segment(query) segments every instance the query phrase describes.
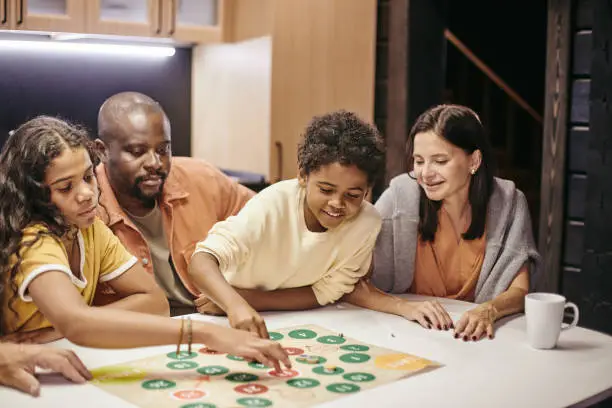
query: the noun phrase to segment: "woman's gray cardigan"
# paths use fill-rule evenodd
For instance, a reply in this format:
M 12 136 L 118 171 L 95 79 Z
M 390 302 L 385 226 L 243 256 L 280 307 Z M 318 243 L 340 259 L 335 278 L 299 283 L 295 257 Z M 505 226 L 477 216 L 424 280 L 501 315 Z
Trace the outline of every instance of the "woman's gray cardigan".
M 531 291 L 539 278 L 540 260 L 533 238 L 530 215 L 524 194 L 516 188 L 512 181 L 495 178 L 493 192 L 488 205 L 486 225 L 486 248 L 482 267 L 475 291 L 475 302 L 480 303 L 490 300 L 506 290 L 526 261 L 529 265 Z M 383 223 L 374 252 L 374 267 L 372 280 L 375 285 L 386 292 L 405 293 L 412 284 L 415 261 L 420 193 L 418 184 L 405 173 L 392 179 L 389 187 L 375 204 L 382 217 Z

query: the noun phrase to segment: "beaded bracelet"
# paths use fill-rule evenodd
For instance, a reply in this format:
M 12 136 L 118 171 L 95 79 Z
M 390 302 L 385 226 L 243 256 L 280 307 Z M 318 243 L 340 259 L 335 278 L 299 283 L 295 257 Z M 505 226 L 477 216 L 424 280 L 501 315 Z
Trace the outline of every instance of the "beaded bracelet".
M 180 347 L 182 342 L 184 326 L 184 321 L 183 319 L 179 319 L 181 320 L 181 324 L 179 332 L 179 336 L 177 345 L 176 354 L 176 358 L 180 358 Z

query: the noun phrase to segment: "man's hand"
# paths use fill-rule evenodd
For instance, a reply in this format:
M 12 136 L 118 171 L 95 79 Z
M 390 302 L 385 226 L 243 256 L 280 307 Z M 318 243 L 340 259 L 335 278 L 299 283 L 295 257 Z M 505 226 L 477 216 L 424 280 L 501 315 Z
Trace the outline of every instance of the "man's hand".
M 7 343 L 0 343 L 0 384 L 20 390 L 33 396 L 40 396 L 40 384 L 34 375 L 36 366 L 45 369 L 49 369 L 60 373 L 67 379 L 76 383 L 83 383 L 92 378 L 91 374 L 74 352 L 45 346 Z
M 198 312 L 202 314 L 212 315 L 219 316 L 224 316 L 226 312 L 210 299 L 204 295 L 200 295 L 194 302 Z
M 264 339 L 269 339 L 269 334 L 266 325 L 262 317 L 245 301 L 243 301 L 231 307 L 227 313 L 230 325 L 234 328 L 251 332 Z

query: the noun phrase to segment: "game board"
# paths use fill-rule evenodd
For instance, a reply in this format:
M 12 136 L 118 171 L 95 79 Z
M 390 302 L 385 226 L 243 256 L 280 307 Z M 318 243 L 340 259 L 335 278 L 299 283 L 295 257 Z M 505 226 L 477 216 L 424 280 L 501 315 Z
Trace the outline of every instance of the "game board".
M 270 333 L 271 338 L 280 342 L 291 357 L 293 368 L 279 373 L 257 362 L 249 362 L 239 357 L 215 352 L 204 347 L 192 351 L 190 356 L 185 349 L 177 356 L 175 352 L 93 370 L 94 378 L 92 384 L 139 407 L 181 408 L 264 407 L 306 407 L 365 390 L 406 377 L 429 368 L 440 367 L 437 363 L 412 355 L 371 345 L 315 325 L 305 325 L 276 330 Z

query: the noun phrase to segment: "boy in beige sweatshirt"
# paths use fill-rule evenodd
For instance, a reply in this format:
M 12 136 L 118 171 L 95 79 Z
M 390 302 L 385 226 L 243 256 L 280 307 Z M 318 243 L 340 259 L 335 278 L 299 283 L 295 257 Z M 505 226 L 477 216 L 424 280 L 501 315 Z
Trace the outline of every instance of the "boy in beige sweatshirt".
M 189 267 L 190 276 L 203 295 L 199 303 L 199 311 L 208 313 L 225 312 L 232 326 L 256 332 L 263 337 L 268 337 L 265 323 L 256 311 L 273 310 L 300 310 L 313 308 L 334 302 L 352 291 L 357 283 L 369 271 L 374 244 L 381 227 L 381 219 L 373 205 L 366 200 L 366 196 L 374 183 L 384 170 L 384 148 L 377 129 L 350 112 L 338 111 L 314 118 L 307 128 L 298 149 L 299 178 L 275 183 L 250 200 L 238 214 L 216 224 L 209 232 L 206 239 L 198 243 Z

